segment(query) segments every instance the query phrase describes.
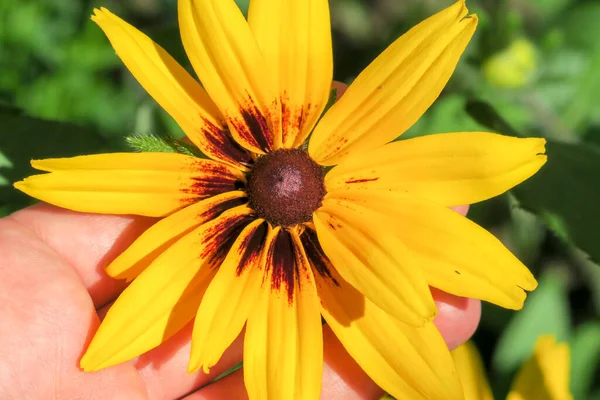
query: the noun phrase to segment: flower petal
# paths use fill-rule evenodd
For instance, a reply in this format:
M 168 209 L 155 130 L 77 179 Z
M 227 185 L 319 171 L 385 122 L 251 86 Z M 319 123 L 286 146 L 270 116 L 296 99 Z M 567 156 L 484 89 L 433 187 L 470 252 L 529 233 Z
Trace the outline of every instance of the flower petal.
M 144 34 L 109 11 L 105 8 L 95 9 L 92 18 L 106 34 L 117 54 L 142 86 L 179 125 L 191 141 L 209 157 L 236 165 L 240 163 L 246 164 L 251 160 L 249 154 L 236 143 L 223 126 L 223 118 L 218 109 L 197 81 L 161 47 Z
M 140 236 L 104 270 L 110 276 L 117 279 L 125 279 L 129 282 L 139 275 L 157 257 L 182 237 L 201 225 L 213 219 L 230 208 L 241 205 L 247 201 L 245 192 L 240 191 L 233 191 L 207 198 L 178 211 L 157 222 Z
M 325 182 L 328 191 L 349 189 L 364 190 L 382 189 L 414 195 L 432 200 L 448 207 L 479 202 L 501 194 L 527 179 L 537 172 L 546 161 L 545 150 L 545 140 L 538 138 L 517 138 L 482 132 L 461 132 L 459 133 L 436 134 L 390 143 L 373 151 L 354 155 L 345 159 L 343 163 L 335 167 L 326 175 Z
M 34 160 L 31 163 L 34 168 L 52 173 L 32 176 L 14 184 L 16 188 L 35 198 L 58 206 L 76 211 L 109 214 L 131 214 L 157 217 L 167 215 L 200 199 L 225 192 L 236 190 L 239 183 L 245 179 L 242 173 L 235 168 L 219 162 L 173 153 L 113 153 L 65 158 Z
M 422 271 L 429 285 L 458 296 L 476 298 L 490 302 L 506 308 L 515 309 L 522 308 L 526 295 L 525 290 L 531 291 L 537 287 L 537 282 L 529 270 L 494 236 L 473 222 L 448 208 L 427 200 L 396 193 L 370 190 L 338 192 L 334 195 L 367 206 L 375 207 L 383 214 L 387 215 L 390 221 L 394 221 L 394 229 L 388 233 L 397 237 L 411 252 L 412 256 Z
M 179 26 L 184 47 L 192 65 L 208 93 L 224 115 L 233 136 L 240 145 L 256 153 L 261 153 L 281 147 L 281 109 L 277 92 L 276 82 L 270 78 L 270 70 L 243 15 L 233 0 L 178 0 Z
M 329 7 L 327 0 L 281 0 L 277 1 L 265 0 L 251 0 L 248 15 L 248 22 L 269 66 L 274 66 L 270 72 L 278 83 L 282 112 L 282 125 L 283 147 L 289 148 L 301 145 L 312 129 L 327 103 L 333 77 L 333 61 Z
M 317 126 L 310 140 L 309 151 L 312 157 L 322 165 L 332 165 L 340 163 L 351 152 L 362 152 L 376 148 L 396 138 L 414 124 L 437 98 L 452 74 L 477 25 L 476 15 L 468 16 L 464 0 L 460 1 L 417 25 L 398 39 L 365 69 L 356 79 L 337 103 L 333 105 Z
M 352 357 L 369 376 L 383 389 L 398 399 L 425 400 L 442 400 L 462 399 L 462 390 L 447 347 L 440 333 L 432 322 L 428 322 L 422 327 L 414 327 L 402 323 L 376 306 L 347 282 L 332 268 L 328 268 L 333 276 L 328 277 L 317 272 L 320 256 L 306 252 L 315 272 L 315 279 L 322 306 L 321 312 L 327 323 Z
M 109 310 L 80 362 L 81 367 L 86 371 L 94 371 L 124 362 L 152 349 L 164 342 L 193 319 L 203 295 L 219 264 L 244 225 L 251 221 L 253 211 L 245 206 L 240 206 L 226 212 L 216 219 L 196 229 L 183 237 L 161 255 L 125 289 Z
M 315 213 L 313 218 L 320 244 L 340 275 L 379 307 L 401 321 L 414 326 L 421 326 L 434 317 L 437 311 L 428 286 L 418 267 L 406 248 L 392 233 L 395 221 L 366 208 L 347 201 L 328 197 L 324 200 L 321 208 Z
M 251 313 L 247 323 L 244 347 L 244 378 L 249 397 L 256 400 L 277 399 L 313 399 L 320 398 L 323 360 L 322 328 L 317 295 L 313 276 L 296 233 L 276 228 L 270 238 L 266 261 L 266 273 L 257 303 Z
M 480 356 L 474 344 L 469 341 L 452 351 L 452 356 L 463 387 L 464 395 L 464 400 L 495 400 L 492 394 L 487 380 L 484 366 Z
M 197 313 L 193 330 L 191 354 L 188 372 L 194 372 L 202 367 L 206 374 L 218 362 L 224 352 L 231 344 L 241 331 L 251 311 L 255 306 L 264 273 L 264 265 L 261 265 L 263 251 L 269 231 L 269 225 L 261 218 L 249 224 L 240 235 L 232 247 L 204 296 Z
M 538 338 L 534 353 L 530 359 L 522 366 L 515 379 L 507 400 L 528 400 L 532 399 L 541 400 L 571 400 L 572 396 L 569 392 L 570 358 L 570 351 L 567 343 L 556 343 L 556 339 L 550 335 L 545 335 Z

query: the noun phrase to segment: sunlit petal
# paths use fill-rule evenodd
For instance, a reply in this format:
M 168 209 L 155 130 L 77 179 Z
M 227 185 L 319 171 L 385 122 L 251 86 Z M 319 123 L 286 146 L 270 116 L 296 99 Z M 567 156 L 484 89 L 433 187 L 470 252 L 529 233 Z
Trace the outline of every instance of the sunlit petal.
M 410 251 L 413 258 L 425 277 L 429 285 L 459 296 L 482 299 L 510 309 L 521 309 L 527 294 L 525 290 L 531 291 L 537 287 L 537 282 L 529 270 L 493 235 L 461 215 L 443 206 L 427 200 L 394 192 L 371 190 L 355 191 L 332 192 L 330 195 L 350 201 L 378 211 L 393 222 L 388 234 L 396 236 Z
M 323 261 L 322 252 L 310 245 L 311 250 L 306 252 L 313 267 L 316 284 L 322 307 L 322 313 L 327 323 L 352 357 L 371 378 L 383 389 L 398 399 L 447 400 L 462 399 L 462 393 L 458 377 L 445 342 L 434 324 L 430 322 L 418 328 L 404 324 L 380 309 L 344 280 L 327 261 Z M 323 262 L 330 273 L 322 274 Z M 303 243 L 307 242 L 303 234 Z
M 309 152 L 318 163 L 325 165 L 337 164 L 352 153 L 361 153 L 378 147 L 396 138 L 414 124 L 437 98 L 452 74 L 477 25 L 476 15 L 468 16 L 464 0 L 460 0 L 453 5 L 415 26 L 398 39 L 365 69 L 350 86 L 343 96 L 327 113 L 315 129 L 309 144 Z
M 203 225 L 181 238 L 159 257 L 125 289 L 109 310 L 80 362 L 81 367 L 86 371 L 94 371 L 124 362 L 150 350 L 161 344 L 185 326 L 195 315 L 203 295 L 216 271 L 216 266 L 223 260 L 228 248 L 250 218 L 252 211 L 245 206 L 240 206 L 226 212 L 211 222 Z
M 277 82 L 271 78 L 271 70 L 259 48 L 246 20 L 233 0 L 178 0 L 179 23 L 183 45 L 193 67 L 209 95 L 224 115 L 233 136 L 240 145 L 256 153 L 261 153 L 281 147 L 281 107 L 279 101 Z
M 265 0 L 252 0 L 249 5 L 248 22 L 271 70 L 273 78 L 278 82 L 282 113 L 282 124 L 283 146 L 288 148 L 300 145 L 308 135 L 316 122 L 327 102 L 333 77 L 333 61 L 328 0 L 281 0 L 277 1 Z
M 236 165 L 241 162 L 245 164 L 250 161 L 249 155 L 233 140 L 223 125 L 223 118 L 215 105 L 198 82 L 161 47 L 144 34 L 109 11 L 105 8 L 94 10 L 92 20 L 98 24 L 106 34 L 119 57 L 142 86 L 179 125 L 191 141 L 209 157 Z
M 515 379 L 507 400 L 571 400 L 572 396 L 569 392 L 570 360 L 570 351 L 567 343 L 557 343 L 555 338 L 549 335 L 544 335 L 538 339 L 534 352 L 531 358 L 522 366 Z
M 494 400 L 491 390 L 487 381 L 484 365 L 478 352 L 474 344 L 469 341 L 452 351 L 452 356 L 454 360 L 455 366 L 460 378 L 466 400 Z
M 315 399 L 320 397 L 323 362 L 323 353 L 322 330 L 318 299 L 313 276 L 296 234 L 276 228 L 271 236 L 268 251 L 265 259 L 267 271 L 258 301 L 248 320 L 244 345 L 244 374 L 246 386 L 250 399 L 256 400 L 279 399 Z
M 264 265 L 261 264 L 269 227 L 264 220 L 258 219 L 247 226 L 241 233 L 229 252 L 203 298 L 197 313 L 194 325 L 190 360 L 188 371 L 193 372 L 201 368 L 208 374 L 210 368 L 218 362 L 224 352 L 239 334 L 247 320 L 249 313 L 254 309 L 264 273 Z
M 517 138 L 482 132 L 461 132 L 459 133 L 435 134 L 391 143 L 373 151 L 353 155 L 346 158 L 343 163 L 333 168 L 326 176 L 326 186 L 328 191 L 332 191 L 345 189 L 366 190 L 379 189 L 404 193 L 426 198 L 447 206 L 454 206 L 479 202 L 501 194 L 527 179 L 537 172 L 546 163 L 545 148 L 545 140 L 540 138 Z
M 183 236 L 199 226 L 215 218 L 225 211 L 246 202 L 245 192 L 240 191 L 234 191 L 208 198 L 186 207 L 159 221 L 147 230 L 122 253 L 113 261 L 109 264 L 105 270 L 108 275 L 115 278 L 130 281 L 136 277 L 157 257 Z
M 37 169 L 50 172 L 49 174 L 35 175 L 15 183 L 15 187 L 33 197 L 51 204 L 77 211 L 107 214 L 132 214 L 157 217 L 167 215 L 196 201 L 206 197 L 237 189 L 239 183 L 245 180 L 243 174 L 234 167 L 218 162 L 175 153 L 113 153 L 66 158 L 35 160 L 30 163 Z
M 432 319 L 436 313 L 436 307 L 430 293 L 429 288 L 417 264 L 401 241 L 393 233 L 394 221 L 364 207 L 342 200 L 327 197 L 323 202 L 323 206 L 316 212 L 313 219 L 321 246 L 341 276 L 382 309 L 402 321 L 412 325 L 419 326 Z

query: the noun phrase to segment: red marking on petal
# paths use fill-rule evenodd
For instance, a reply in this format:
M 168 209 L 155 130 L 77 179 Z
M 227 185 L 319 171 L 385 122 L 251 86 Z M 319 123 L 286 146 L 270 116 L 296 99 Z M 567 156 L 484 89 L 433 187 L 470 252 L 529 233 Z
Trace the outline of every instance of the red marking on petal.
M 236 275 L 239 276 L 249 267 L 256 265 L 256 261 L 261 257 L 263 248 L 266 242 L 268 230 L 268 224 L 265 222 L 256 227 L 254 231 L 244 238 L 244 240 L 240 247 L 240 248 L 243 253 L 236 270 Z
M 236 131 L 243 141 L 265 152 L 267 152 L 273 148 L 275 132 L 271 123 L 272 116 L 270 110 L 262 110 L 249 98 L 247 106 L 240 109 L 241 118 L 228 118 L 230 124 Z
M 340 152 L 343 147 L 348 143 L 349 139 L 345 137 L 341 137 L 343 138 L 340 138 L 338 143 L 328 152 L 329 156 L 334 155 Z
M 201 131 L 206 140 L 208 149 L 207 152 L 209 156 L 213 157 L 212 153 L 217 154 L 227 161 L 244 165 L 249 165 L 252 161 L 251 155 L 233 139 L 228 129 L 228 128 L 219 127 L 206 119 L 203 119 L 204 124 L 203 125 Z
M 211 207 L 204 210 L 200 216 L 204 220 L 211 220 L 217 217 L 227 210 L 247 203 L 247 198 L 245 197 L 230 199 L 214 205 Z
M 304 105 L 301 107 L 289 107 L 289 97 L 285 94 L 280 98 L 282 114 L 282 127 L 283 141 L 284 143 L 288 141 L 289 136 L 294 136 L 294 139 L 302 131 L 305 121 L 314 105 L 308 104 Z
M 347 181 L 346 180 L 346 184 L 362 183 L 376 181 L 380 178 L 378 177 L 374 178 L 358 179 L 351 179 Z
M 207 244 L 200 255 L 201 258 L 211 255 L 211 260 L 224 258 L 241 232 L 247 224 L 251 222 L 256 217 L 253 215 L 244 214 L 246 215 L 237 215 L 226 218 L 222 218 L 220 221 L 209 228 L 206 238 Z
M 198 171 L 198 176 L 192 178 L 191 184 L 181 189 L 183 193 L 195 195 L 195 197 L 182 200 L 186 205 L 194 202 L 200 199 L 223 193 L 237 190 L 244 186 L 236 175 L 232 174 L 229 166 L 218 162 L 206 160 L 198 160 L 191 167 Z
M 285 291 L 288 297 L 288 301 L 292 304 L 295 287 L 295 283 L 299 278 L 299 266 L 296 257 L 293 240 L 290 233 L 283 229 L 278 233 L 276 238 L 272 241 L 268 252 L 267 261 L 267 267 L 271 272 L 271 289 L 275 291 Z
M 330 261 L 324 252 L 318 240 L 318 237 L 315 231 L 309 228 L 306 228 L 300 237 L 304 249 L 309 262 L 315 271 L 324 278 L 329 279 L 334 285 L 339 286 L 339 284 L 332 275 L 331 271 L 333 267 Z

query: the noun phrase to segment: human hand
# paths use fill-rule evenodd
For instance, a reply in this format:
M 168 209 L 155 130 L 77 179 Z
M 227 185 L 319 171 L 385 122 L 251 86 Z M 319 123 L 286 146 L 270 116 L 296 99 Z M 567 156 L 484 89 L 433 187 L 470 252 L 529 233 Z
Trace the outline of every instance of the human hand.
M 246 397 L 241 370 L 207 386 L 210 381 L 242 360 L 242 339 L 238 338 L 208 375 L 202 373 L 188 374 L 186 370 L 191 342 L 191 324 L 159 347 L 131 361 L 93 373 L 85 373 L 78 368 L 79 360 L 110 304 L 125 287 L 125 283 L 108 277 L 102 269 L 133 242 L 136 237 L 153 223 L 153 219 L 141 217 L 98 215 L 73 212 L 45 204 L 38 204 L 0 220 L 0 399 L 128 399 L 241 399 Z M 324 368 L 322 397 L 328 399 L 378 399 L 383 393 L 350 357 L 328 327 L 324 326 Z M 450 348 L 455 348 L 469 338 L 478 324 L 480 313 L 480 301 L 460 298 L 432 289 L 439 311 L 435 322 Z M 468 208 L 462 207 L 456 211 L 465 214 Z

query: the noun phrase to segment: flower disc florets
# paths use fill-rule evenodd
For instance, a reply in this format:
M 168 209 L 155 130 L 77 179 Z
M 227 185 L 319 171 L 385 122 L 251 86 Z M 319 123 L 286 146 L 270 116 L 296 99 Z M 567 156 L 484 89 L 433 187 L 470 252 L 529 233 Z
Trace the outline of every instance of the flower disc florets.
M 313 161 L 305 151 L 298 149 L 281 149 L 259 157 L 247 178 L 247 189 L 250 205 L 260 217 L 277 226 L 290 226 L 310 221 L 313 213 L 320 206 L 325 193 L 323 168 Z

